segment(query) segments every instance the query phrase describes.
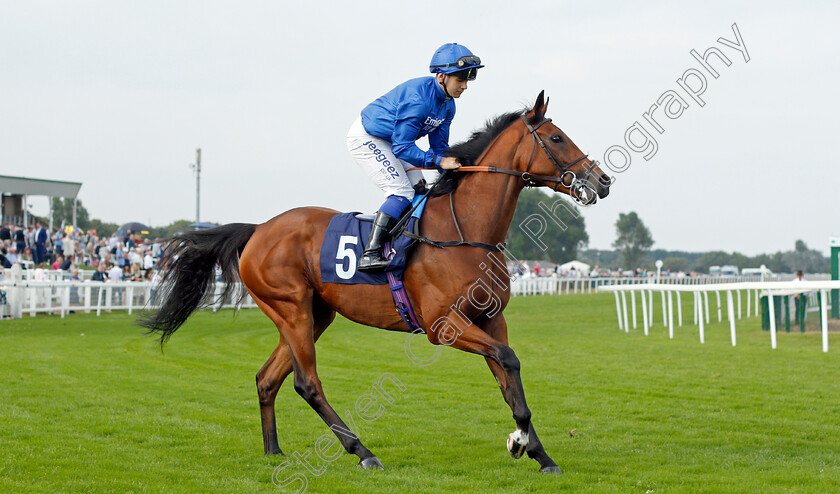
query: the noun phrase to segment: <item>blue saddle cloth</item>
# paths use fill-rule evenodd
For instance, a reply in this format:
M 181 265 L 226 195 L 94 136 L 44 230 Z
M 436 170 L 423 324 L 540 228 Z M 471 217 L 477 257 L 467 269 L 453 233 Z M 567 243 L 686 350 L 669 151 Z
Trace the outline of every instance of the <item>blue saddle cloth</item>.
M 321 279 L 323 283 L 387 285 L 388 280 L 385 272 L 392 272 L 400 280 L 406 267 L 408 246 L 413 243 L 412 239 L 401 235 L 391 242 L 396 253 L 386 271 L 360 272 L 357 268 L 357 263 L 363 252 L 372 228 L 372 222 L 356 219 L 357 212 L 336 214 L 332 219 L 325 233 L 321 248 L 320 263 Z M 413 213 L 406 226 L 406 231 L 413 232 L 424 207 L 423 203 Z

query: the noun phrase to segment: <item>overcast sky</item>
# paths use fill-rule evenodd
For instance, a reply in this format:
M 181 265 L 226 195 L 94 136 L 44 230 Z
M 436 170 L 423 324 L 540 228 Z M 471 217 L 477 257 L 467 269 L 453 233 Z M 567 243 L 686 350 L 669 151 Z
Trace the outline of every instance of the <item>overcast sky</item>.
M 488 117 L 530 105 L 542 88 L 551 99 L 548 114 L 583 150 L 602 162 L 609 146 L 626 146 L 624 132 L 637 121 L 656 138 L 658 150 L 650 160 L 631 150 L 632 164 L 620 174 L 609 197 L 584 212 L 591 248 L 611 248 L 618 213 L 636 211 L 652 232 L 656 248 L 693 251 L 722 250 L 753 254 L 792 249 L 796 238 L 827 253 L 828 237 L 840 235 L 839 170 L 832 144 L 838 140 L 840 16 L 839 2 L 561 2 L 557 1 L 405 2 L 224 2 L 203 0 L 191 2 L 154 1 L 0 2 L 0 174 L 83 182 L 79 196 L 93 217 L 116 223 L 135 221 L 158 225 L 195 217 L 195 179 L 189 165 L 202 148 L 201 213 L 202 221 L 259 223 L 296 206 L 321 205 L 343 210 L 374 211 L 383 198 L 350 157 L 345 146 L 346 130 L 366 104 L 408 78 L 427 75 L 430 55 L 444 42 L 464 43 L 487 64 L 459 101 L 450 141 L 462 141 Z M 689 50 L 702 54 L 714 45 L 731 60 L 730 67 L 712 58 L 718 79 L 708 76 L 702 107 L 676 83 L 688 69 L 702 69 Z M 664 133 L 656 133 L 642 115 L 668 90 L 678 92 L 689 105 L 678 118 L 656 117 Z M 717 39 L 736 40 L 732 24 L 736 22 L 750 59 Z M 34 213 L 47 214 L 46 199 L 35 198 Z

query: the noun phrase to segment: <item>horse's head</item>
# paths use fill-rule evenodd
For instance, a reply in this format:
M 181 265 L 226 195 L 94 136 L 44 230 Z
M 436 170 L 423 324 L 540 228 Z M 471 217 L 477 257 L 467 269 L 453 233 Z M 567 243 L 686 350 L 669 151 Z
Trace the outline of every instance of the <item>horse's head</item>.
M 566 134 L 545 117 L 548 102 L 541 91 L 533 108 L 521 117 L 521 124 L 524 130 L 515 154 L 514 165 L 529 185 L 545 186 L 568 195 L 581 205 L 592 205 L 600 198 L 608 196 L 611 179 L 598 166 L 596 162 L 588 158 Z

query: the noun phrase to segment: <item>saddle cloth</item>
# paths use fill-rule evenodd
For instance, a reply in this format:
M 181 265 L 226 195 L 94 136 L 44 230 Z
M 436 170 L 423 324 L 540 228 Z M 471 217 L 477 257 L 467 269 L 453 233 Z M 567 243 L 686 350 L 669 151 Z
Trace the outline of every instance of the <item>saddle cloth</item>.
M 357 212 L 335 214 L 328 226 L 322 243 L 319 262 L 322 283 L 389 285 L 386 272 L 390 272 L 400 280 L 406 267 L 408 248 L 415 241 L 401 235 L 389 243 L 396 252 L 390 264 L 385 271 L 362 272 L 357 269 L 357 263 L 363 252 L 372 228 L 371 221 L 357 219 Z M 406 225 L 406 230 L 415 233 L 425 204 L 423 202 L 412 214 Z M 414 204 L 422 199 L 418 197 Z

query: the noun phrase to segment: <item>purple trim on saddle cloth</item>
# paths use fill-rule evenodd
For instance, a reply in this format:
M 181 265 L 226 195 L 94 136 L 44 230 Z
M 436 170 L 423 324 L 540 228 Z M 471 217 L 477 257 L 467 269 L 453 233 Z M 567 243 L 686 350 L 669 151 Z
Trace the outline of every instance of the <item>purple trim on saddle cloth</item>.
M 397 310 L 411 333 L 425 332 L 417 320 L 409 299 L 401 279 L 403 272 L 386 271 L 388 281 Z M 389 258 L 394 256 L 393 251 L 390 250 L 390 242 L 386 242 L 385 248 Z

